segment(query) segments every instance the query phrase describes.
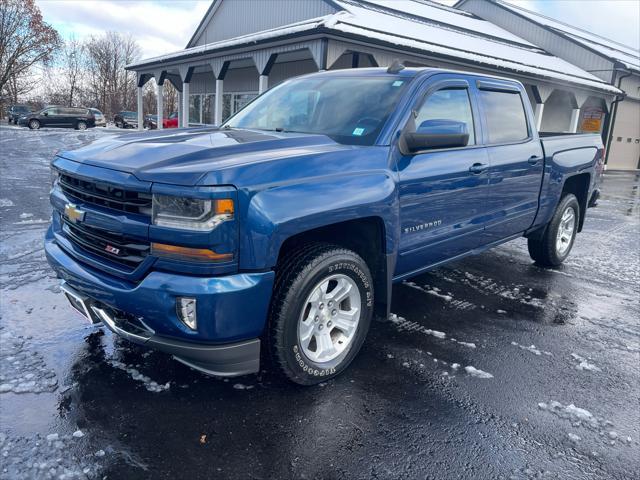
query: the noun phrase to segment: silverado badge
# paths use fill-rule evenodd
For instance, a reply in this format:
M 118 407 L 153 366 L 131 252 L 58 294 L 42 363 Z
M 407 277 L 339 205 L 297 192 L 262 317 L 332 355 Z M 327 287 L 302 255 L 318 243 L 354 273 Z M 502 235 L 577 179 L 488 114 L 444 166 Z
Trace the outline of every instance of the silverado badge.
M 65 206 L 64 214 L 67 219 L 73 223 L 82 222 L 85 216 L 85 211 L 79 209 L 73 204 L 68 203 Z

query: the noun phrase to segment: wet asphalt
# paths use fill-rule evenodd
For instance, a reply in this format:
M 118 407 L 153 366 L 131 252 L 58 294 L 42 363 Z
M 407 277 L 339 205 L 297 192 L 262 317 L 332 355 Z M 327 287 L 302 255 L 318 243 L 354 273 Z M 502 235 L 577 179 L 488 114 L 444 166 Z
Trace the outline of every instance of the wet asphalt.
M 0 126 L 0 468 L 0 478 L 215 479 L 451 478 L 478 479 L 499 478 L 640 479 L 640 175 L 608 172 L 598 207 L 591 210 L 566 265 L 556 270 L 537 267 L 529 258 L 524 239 L 438 269 L 395 287 L 391 321 L 374 323 L 362 351 L 349 370 L 339 378 L 311 388 L 291 386 L 269 372 L 227 380 L 209 378 L 171 360 L 168 356 L 133 346 L 85 323 L 67 306 L 42 252 L 42 240 L 48 219 L 49 162 L 55 152 L 115 133 L 110 129 L 33 131 Z

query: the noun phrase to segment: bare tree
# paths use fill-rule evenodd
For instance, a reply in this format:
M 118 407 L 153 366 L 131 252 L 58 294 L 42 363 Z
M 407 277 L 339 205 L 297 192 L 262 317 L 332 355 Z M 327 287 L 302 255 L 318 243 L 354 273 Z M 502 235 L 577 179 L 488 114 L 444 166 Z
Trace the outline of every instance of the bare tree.
M 68 106 L 74 106 L 74 101 L 76 102 L 80 99 L 78 90 L 81 88 L 83 77 L 86 71 L 86 61 L 84 45 L 73 37 L 65 42 L 65 47 L 62 53 L 62 62 L 63 74 L 68 95 L 67 102 Z
M 55 29 L 43 21 L 40 9 L 35 5 L 34 0 L 0 0 L 0 93 L 17 94 L 16 87 L 33 66 L 40 62 L 46 62 L 51 59 L 52 55 L 60 46 L 60 36 Z M 13 86 L 6 86 L 12 82 Z M 18 101 L 14 96 L 13 101 Z
M 164 95 L 165 114 L 167 118 L 170 113 L 177 111 L 178 96 L 178 92 L 175 86 L 169 81 L 165 81 L 164 86 Z
M 140 50 L 138 44 L 132 36 L 114 32 L 108 32 L 104 35 L 99 37 L 92 36 L 86 43 L 88 77 L 87 82 L 88 93 L 92 103 L 109 116 L 122 109 L 129 110 L 135 109 L 136 99 L 136 72 L 126 71 L 124 67 L 138 58 Z
M 154 80 L 149 82 L 147 82 L 143 88 L 143 111 L 146 114 L 152 114 L 156 113 L 157 107 L 157 97 Z

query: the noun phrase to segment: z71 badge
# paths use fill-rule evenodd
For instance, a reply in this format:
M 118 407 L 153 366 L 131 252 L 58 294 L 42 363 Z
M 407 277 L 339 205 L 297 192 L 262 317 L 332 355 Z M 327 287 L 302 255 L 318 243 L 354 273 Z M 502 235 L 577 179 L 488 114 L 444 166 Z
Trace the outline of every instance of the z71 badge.
M 405 234 L 409 233 L 413 233 L 431 228 L 439 226 L 442 224 L 442 220 L 435 220 L 435 221 L 423 223 L 424 224 L 419 224 L 414 226 L 406 227 L 403 230 Z

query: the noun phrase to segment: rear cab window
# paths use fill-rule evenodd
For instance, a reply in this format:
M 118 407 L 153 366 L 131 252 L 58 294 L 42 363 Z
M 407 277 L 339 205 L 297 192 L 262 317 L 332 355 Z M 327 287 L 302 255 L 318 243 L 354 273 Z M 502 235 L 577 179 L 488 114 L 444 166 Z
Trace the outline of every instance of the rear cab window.
M 521 94 L 517 91 L 508 91 L 479 89 L 479 99 L 485 118 L 487 128 L 488 144 L 501 144 L 522 142 L 528 139 L 530 136 L 529 128 Z

